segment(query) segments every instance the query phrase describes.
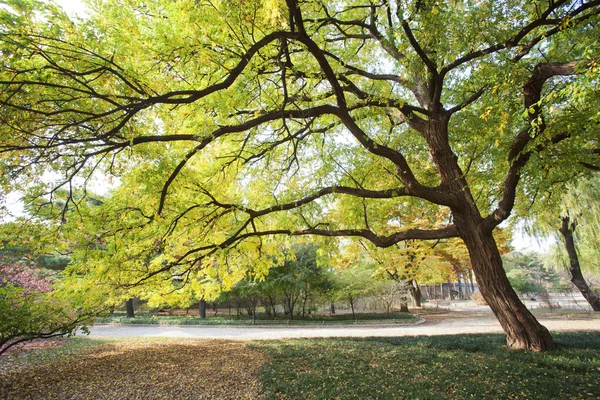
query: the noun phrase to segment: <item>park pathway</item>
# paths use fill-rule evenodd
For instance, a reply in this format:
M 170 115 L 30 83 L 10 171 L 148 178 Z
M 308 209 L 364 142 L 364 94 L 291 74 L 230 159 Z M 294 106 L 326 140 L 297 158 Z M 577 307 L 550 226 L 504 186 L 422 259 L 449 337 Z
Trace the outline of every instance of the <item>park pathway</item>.
M 292 327 L 280 326 L 168 326 L 146 325 L 99 325 L 91 327 L 90 337 L 169 337 L 244 340 L 256 340 L 327 337 L 380 337 L 463 334 L 474 333 L 503 333 L 499 323 L 489 312 L 443 312 L 439 314 L 428 314 L 423 316 L 424 322 L 414 325 L 372 325 L 356 326 L 352 325 L 332 326 L 296 326 Z M 540 322 L 552 332 L 575 331 L 600 331 L 600 319 L 546 319 L 541 318 Z

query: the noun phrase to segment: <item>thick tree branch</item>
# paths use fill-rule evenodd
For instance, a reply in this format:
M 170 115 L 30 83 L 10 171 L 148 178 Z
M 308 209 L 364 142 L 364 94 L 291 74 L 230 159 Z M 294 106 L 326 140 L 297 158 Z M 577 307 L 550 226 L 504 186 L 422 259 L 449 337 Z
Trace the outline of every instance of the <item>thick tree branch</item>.
M 506 219 L 510 215 L 516 199 L 516 189 L 520 179 L 522 170 L 534 153 L 541 151 L 550 145 L 559 143 L 569 137 L 568 133 L 557 134 L 548 141 L 538 144 L 529 150 L 525 148 L 547 128 L 544 121 L 540 102 L 543 85 L 551 78 L 557 76 L 567 76 L 581 73 L 593 63 L 588 60 L 575 61 L 559 63 L 553 62 L 539 64 L 535 67 L 532 75 L 523 88 L 525 108 L 528 112 L 529 125 L 516 136 L 508 156 L 508 160 L 511 164 L 502 186 L 503 195 L 497 208 L 486 219 L 486 225 L 493 228 Z

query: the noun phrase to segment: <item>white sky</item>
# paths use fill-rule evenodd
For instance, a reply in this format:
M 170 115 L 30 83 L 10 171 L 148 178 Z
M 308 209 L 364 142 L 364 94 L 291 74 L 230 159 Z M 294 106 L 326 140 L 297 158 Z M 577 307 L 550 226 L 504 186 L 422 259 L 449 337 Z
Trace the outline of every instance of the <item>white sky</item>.
M 555 239 L 551 236 L 544 238 L 537 238 L 526 234 L 520 230 L 516 230 L 513 234 L 512 244 L 515 249 L 520 252 L 530 252 L 545 253 L 549 249 L 551 245 L 555 244 Z
M 53 0 L 58 4 L 71 16 L 78 15 L 76 16 L 84 17 L 86 13 L 87 6 L 83 4 L 80 0 Z

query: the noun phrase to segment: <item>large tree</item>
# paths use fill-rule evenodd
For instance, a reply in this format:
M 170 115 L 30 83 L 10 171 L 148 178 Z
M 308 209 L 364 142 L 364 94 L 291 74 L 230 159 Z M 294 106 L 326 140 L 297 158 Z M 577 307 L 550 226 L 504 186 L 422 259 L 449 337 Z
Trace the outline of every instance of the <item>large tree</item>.
M 91 2 L 89 18 L 74 24 L 56 8 L 33 1 L 13 0 L 1 9 L 0 134 L 3 189 L 25 188 L 46 170 L 59 171 L 62 178 L 45 189 L 50 196 L 60 186 L 68 189 L 99 171 L 124 177 L 114 202 L 105 204 L 95 227 L 119 261 L 115 279 L 133 284 L 181 276 L 187 281 L 222 282 L 237 271 L 231 260 L 277 252 L 268 239 L 274 235 L 314 235 L 363 238 L 384 249 L 405 240 L 434 240 L 459 236 L 465 243 L 482 293 L 505 330 L 509 347 L 541 351 L 553 347 L 551 336 L 523 305 L 507 280 L 492 231 L 509 216 L 519 196 L 532 197 L 548 171 L 564 162 L 598 164 L 592 149 L 598 136 L 597 94 L 600 0 L 414 1 L 319 0 L 161 1 L 112 0 Z M 427 228 L 404 217 L 403 210 L 422 208 Z M 150 262 L 134 261 L 143 252 L 161 254 Z M 446 211 L 451 219 L 425 218 Z M 97 262 L 81 262 L 88 270 Z

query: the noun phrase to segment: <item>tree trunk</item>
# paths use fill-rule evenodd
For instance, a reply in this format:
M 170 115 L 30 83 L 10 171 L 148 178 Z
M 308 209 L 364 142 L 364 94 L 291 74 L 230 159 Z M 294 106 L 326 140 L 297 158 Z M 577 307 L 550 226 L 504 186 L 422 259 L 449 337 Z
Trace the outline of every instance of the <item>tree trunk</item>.
M 562 225 L 559 231 L 563 235 L 567 252 L 569 257 L 570 265 L 571 282 L 575 285 L 590 305 L 594 311 L 600 311 L 600 298 L 597 293 L 592 290 L 584 278 L 581 271 L 578 255 L 576 251 L 573 233 L 576 225 L 576 221 L 570 223 L 569 217 L 562 217 Z
M 464 295 L 462 287 L 461 274 L 459 273 L 457 273 L 458 289 L 458 295 L 460 299 L 464 299 Z
M 455 216 L 455 220 L 461 236 L 469 252 L 475 276 L 478 282 L 480 291 L 500 323 L 505 333 L 508 347 L 516 349 L 522 349 L 534 351 L 542 351 L 551 349 L 555 347 L 550 334 L 546 328 L 540 324 L 521 301 L 510 284 L 503 268 L 500 254 L 491 231 L 487 231 L 482 227 L 480 218 L 472 218 L 469 223 Z
M 468 269 L 469 280 L 470 282 L 471 288 L 471 292 L 473 293 L 475 292 L 473 276 L 472 269 Z
M 277 318 L 276 303 L 276 299 L 274 296 L 268 295 L 269 303 L 272 309 L 273 317 Z
M 294 313 L 295 305 L 299 297 L 295 297 L 295 293 L 291 293 L 293 294 L 285 294 L 286 298 L 287 306 L 289 314 L 289 318 L 293 320 L 294 318 Z
M 443 185 L 447 185 L 447 191 L 453 193 L 452 218 L 459 235 L 468 249 L 473 270 L 482 295 L 499 321 L 506 335 L 508 347 L 536 351 L 544 351 L 555 347 L 548 330 L 540 324 L 520 300 L 510 284 L 503 268 L 499 251 L 493 235 L 496 220 L 490 221 L 483 218 L 472 195 L 467 181 L 448 140 L 448 125 L 450 114 L 446 113 L 429 119 L 426 127 L 422 128 L 423 135 L 427 141 L 433 161 L 440 175 Z M 519 174 L 510 181 L 504 183 L 503 216 L 499 215 L 495 217 L 506 218 L 512 209 L 512 198 L 509 192 L 518 184 Z M 513 159 L 512 153 L 508 159 Z M 526 95 L 526 101 L 530 100 Z
M 417 307 L 421 307 L 422 294 L 420 288 L 420 287 L 416 279 L 412 279 L 408 286 L 409 288 L 409 292 L 414 302 L 416 308 Z
M 303 298 L 302 311 L 302 318 L 305 318 L 306 308 L 306 306 L 308 298 L 308 292 L 305 291 Z
M 260 300 L 265 310 L 266 315 L 270 317 L 273 317 L 270 305 L 268 301 L 268 299 L 264 298 Z
M 207 304 L 205 300 L 200 300 L 199 307 L 199 316 L 201 319 L 205 319 L 206 317 L 206 308 Z
M 125 304 L 126 308 L 126 317 L 129 318 L 133 318 L 135 317 L 134 310 L 133 302 L 133 298 L 129 298 L 131 299 L 126 300 Z
M 400 306 L 400 312 L 404 312 L 407 313 L 409 312 L 408 305 L 407 303 L 401 303 Z
M 349 295 L 349 301 L 351 308 L 353 319 L 355 319 L 355 313 L 354 304 L 354 300 L 351 295 L 350 297 Z
M 336 313 L 335 306 L 334 302 L 331 302 L 330 307 L 330 312 L 333 316 Z

